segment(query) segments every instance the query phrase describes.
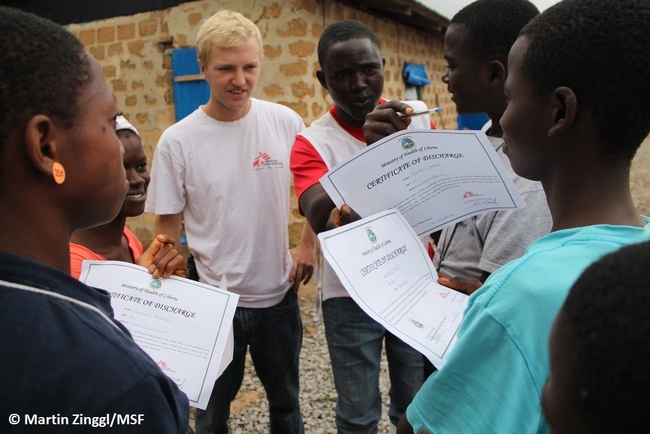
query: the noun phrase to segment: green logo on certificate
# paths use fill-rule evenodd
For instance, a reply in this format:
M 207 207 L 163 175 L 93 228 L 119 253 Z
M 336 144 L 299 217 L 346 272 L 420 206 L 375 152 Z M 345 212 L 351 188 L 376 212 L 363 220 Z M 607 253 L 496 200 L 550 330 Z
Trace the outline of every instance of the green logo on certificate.
M 369 240 L 373 243 L 373 244 L 377 242 L 377 237 L 373 231 L 371 227 L 366 227 L 366 229 L 365 230 Z
M 401 147 L 405 150 L 407 150 L 415 146 L 415 143 L 410 136 L 407 136 L 400 139 L 400 143 Z
M 149 287 L 152 289 L 157 290 L 161 288 L 162 286 L 162 280 L 160 279 L 154 279 L 149 283 Z

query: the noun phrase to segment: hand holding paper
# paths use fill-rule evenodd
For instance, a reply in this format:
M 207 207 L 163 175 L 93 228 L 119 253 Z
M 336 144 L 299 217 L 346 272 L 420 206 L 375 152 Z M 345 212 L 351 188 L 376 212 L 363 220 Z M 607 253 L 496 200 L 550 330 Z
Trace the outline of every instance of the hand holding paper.
M 136 264 L 148 269 L 154 278 L 162 277 L 167 278 L 173 274 L 182 277 L 189 277 L 189 272 L 185 260 L 174 247 L 175 245 L 175 240 L 165 234 L 158 234 L 147 249 L 136 259 Z
M 323 254 L 351 296 L 367 314 L 380 323 L 388 330 L 429 358 L 435 366 L 442 367 L 455 340 L 455 336 L 468 300 L 467 296 L 438 284 L 437 276 L 430 259 L 420 240 L 401 214 L 394 210 L 389 210 L 318 235 Z
M 479 213 L 495 210 L 523 208 L 525 205 L 499 157 L 483 132 L 474 131 L 407 130 L 394 134 L 352 156 L 332 169 L 319 181 L 336 206 L 348 205 L 362 217 L 393 208 L 401 212 L 418 235 L 427 234 Z
M 344 225 L 361 219 L 359 215 L 347 205 L 343 204 L 340 209 L 338 208 L 333 209 L 331 212 L 326 225 L 326 229 L 329 230 L 337 228 Z
M 203 409 L 207 406 L 215 380 L 232 359 L 232 341 L 228 342 L 237 303 L 238 295 L 216 287 L 174 276 L 164 280 L 152 278 L 147 269 L 121 261 L 84 261 L 80 280 L 90 286 L 107 290 L 111 293 L 111 302 L 115 318 L 127 328 L 135 341 L 186 394 L 193 406 Z
M 452 277 L 445 275 L 441 273 L 438 273 L 438 283 L 467 295 L 470 295 L 482 286 L 482 282 L 477 279 L 466 278 L 456 277 Z

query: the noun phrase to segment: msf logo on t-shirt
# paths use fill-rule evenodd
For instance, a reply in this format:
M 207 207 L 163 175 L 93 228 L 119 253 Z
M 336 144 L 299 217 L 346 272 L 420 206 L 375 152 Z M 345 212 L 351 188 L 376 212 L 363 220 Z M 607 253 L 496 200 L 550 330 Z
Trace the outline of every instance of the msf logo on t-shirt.
M 267 169 L 281 168 L 283 167 L 283 163 L 277 159 L 273 159 L 268 153 L 264 152 L 259 152 L 257 156 L 254 159 L 252 165 L 254 171 L 269 168 Z
M 271 158 L 269 154 L 260 152 L 258 156 L 254 159 L 253 164 L 252 164 L 254 168 L 264 166 L 265 162 L 270 160 Z

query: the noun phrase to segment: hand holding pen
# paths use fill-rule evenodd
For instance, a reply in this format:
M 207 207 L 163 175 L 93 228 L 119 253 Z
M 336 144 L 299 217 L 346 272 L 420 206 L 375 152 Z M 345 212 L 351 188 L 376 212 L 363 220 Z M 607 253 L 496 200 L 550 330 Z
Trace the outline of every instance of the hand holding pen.
M 410 123 L 412 117 L 417 116 L 429 115 L 431 113 L 439 113 L 443 110 L 439 107 L 428 110 L 415 112 L 411 106 L 398 100 L 392 100 L 383 104 L 376 106 L 374 110 L 367 115 L 363 128 L 365 136 L 366 142 L 369 145 L 390 135 L 398 131 L 406 129 Z
M 401 114 L 399 115 L 400 119 L 412 118 L 413 117 L 425 115 L 429 115 L 435 113 L 441 113 L 443 109 L 440 107 L 435 107 L 437 108 L 427 109 L 429 110 L 416 111 L 412 113 L 408 114 Z

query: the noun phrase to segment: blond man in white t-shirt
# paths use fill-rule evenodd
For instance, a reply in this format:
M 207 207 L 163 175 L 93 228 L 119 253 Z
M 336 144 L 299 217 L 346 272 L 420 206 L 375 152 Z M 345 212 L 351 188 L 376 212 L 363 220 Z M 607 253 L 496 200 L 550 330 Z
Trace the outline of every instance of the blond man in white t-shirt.
M 164 132 L 155 151 L 149 197 L 145 211 L 156 213 L 155 227 L 157 233 L 166 233 L 178 239 L 182 214 L 188 243 L 201 281 L 217 286 L 226 275 L 229 290 L 241 295 L 233 324 L 235 343 L 233 361 L 217 381 L 206 411 L 196 410 L 196 433 L 227 433 L 230 402 L 239 390 L 243 375 L 246 351 L 249 347 L 256 371 L 266 391 L 269 402 L 271 433 L 300 433 L 304 432 L 299 403 L 298 359 L 303 335 L 296 292 L 300 282 L 310 280 L 314 262 L 313 234 L 307 224 L 301 245 L 289 251 L 288 230 L 290 180 L 289 155 L 295 135 L 305 127 L 302 119 L 287 107 L 250 97 L 260 74 L 262 37 L 256 25 L 239 13 L 222 10 L 206 21 L 197 34 L 197 53 L 202 75 L 210 86 L 211 94 L 208 102 Z

